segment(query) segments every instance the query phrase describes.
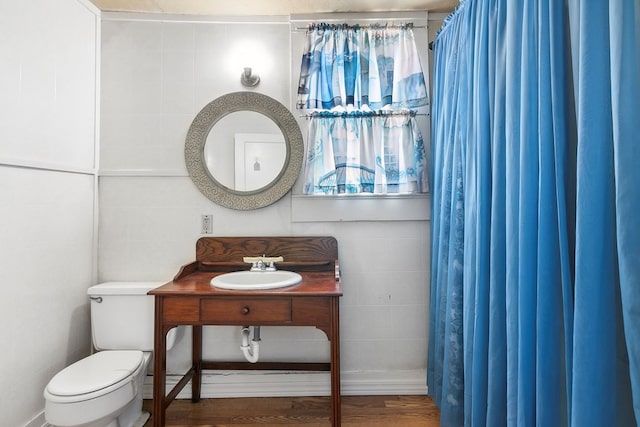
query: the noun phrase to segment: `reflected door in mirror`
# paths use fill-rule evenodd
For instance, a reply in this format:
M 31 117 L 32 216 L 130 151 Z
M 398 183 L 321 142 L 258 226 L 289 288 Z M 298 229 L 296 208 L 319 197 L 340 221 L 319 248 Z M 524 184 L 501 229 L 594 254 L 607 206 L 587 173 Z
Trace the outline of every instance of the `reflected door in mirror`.
M 235 189 L 238 191 L 249 191 L 258 190 L 276 179 L 281 172 L 286 158 L 286 146 L 282 134 L 268 134 L 240 133 L 235 135 Z
M 207 136 L 203 156 L 210 175 L 220 184 L 232 190 L 239 191 L 253 191 L 267 186 L 277 178 L 284 168 L 286 157 L 286 146 L 284 137 L 278 126 L 268 117 L 260 113 L 251 111 L 239 111 L 227 115 L 217 122 Z M 243 140 L 248 144 L 239 143 L 244 146 L 239 149 L 238 142 Z M 253 168 L 259 166 L 258 172 Z

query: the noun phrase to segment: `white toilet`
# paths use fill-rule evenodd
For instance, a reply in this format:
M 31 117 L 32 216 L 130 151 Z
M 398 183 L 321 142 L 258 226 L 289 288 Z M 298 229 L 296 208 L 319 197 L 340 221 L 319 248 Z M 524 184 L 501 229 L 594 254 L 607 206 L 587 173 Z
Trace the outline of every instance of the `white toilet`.
M 44 390 L 46 421 L 53 426 L 80 427 L 124 427 L 141 426 L 148 417 L 142 410 L 142 389 L 154 342 L 154 297 L 146 295 L 148 291 L 160 286 L 162 282 L 110 282 L 93 286 L 87 290 L 91 300 L 91 320 L 93 344 L 97 352 L 65 368 L 53 377 Z M 172 347 L 176 338 L 176 329 L 171 329 L 167 335 L 167 349 Z

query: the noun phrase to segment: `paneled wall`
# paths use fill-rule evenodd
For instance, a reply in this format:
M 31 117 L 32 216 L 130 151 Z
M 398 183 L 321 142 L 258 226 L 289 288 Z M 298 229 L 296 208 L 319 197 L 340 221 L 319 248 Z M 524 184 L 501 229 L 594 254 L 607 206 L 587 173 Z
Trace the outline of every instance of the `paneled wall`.
M 327 210 L 326 219 L 293 218 L 291 194 L 267 208 L 251 211 L 236 211 L 219 207 L 200 194 L 187 176 L 183 153 L 184 140 L 191 120 L 206 103 L 225 93 L 244 89 L 239 82 L 244 63 L 259 59 L 252 65 L 262 78 L 257 90 L 291 107 L 294 68 L 301 54 L 292 44 L 292 33 L 297 31 L 287 18 L 252 18 L 244 22 L 181 18 L 158 20 L 151 16 L 104 14 L 102 20 L 102 85 L 99 262 L 99 280 L 170 280 L 182 265 L 194 260 L 196 239 L 200 237 L 200 216 L 212 213 L 214 235 L 332 235 L 338 239 L 345 294 L 341 302 L 343 391 L 347 394 L 418 393 L 425 392 L 429 255 L 428 203 L 396 200 L 407 215 L 385 220 L 376 220 L 377 201 L 368 201 L 368 215 L 341 222 L 334 212 L 352 207 L 332 204 L 319 207 Z M 328 392 L 327 374 L 308 374 L 296 382 L 295 376 L 259 375 L 207 376 L 202 389 L 206 397 L 254 394 L 320 394 Z M 326 361 L 330 349 L 322 332 L 311 328 L 262 328 L 261 359 L 266 360 Z M 205 357 L 212 359 L 241 360 L 239 327 L 206 327 L 204 336 Z M 185 334 L 169 354 L 168 371 L 181 372 L 188 366 L 190 338 Z M 424 28 L 421 49 L 426 50 L 427 40 Z
M 76 0 L 44 0 L 24 1 L 0 0 L 0 289 L 0 315 L 4 324 L 0 357 L 0 383 L 3 393 L 0 403 L 0 426 L 43 426 L 43 389 L 53 375 L 65 366 L 89 354 L 90 348 L 89 308 L 86 290 L 94 281 L 94 218 L 95 182 L 94 155 L 97 115 L 97 41 L 99 22 L 94 9 Z

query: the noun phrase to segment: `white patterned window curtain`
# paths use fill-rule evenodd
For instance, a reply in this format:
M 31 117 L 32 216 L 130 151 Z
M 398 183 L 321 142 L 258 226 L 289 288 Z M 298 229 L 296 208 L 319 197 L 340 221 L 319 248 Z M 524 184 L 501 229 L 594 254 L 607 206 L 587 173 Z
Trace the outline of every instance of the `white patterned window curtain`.
M 321 24 L 313 24 L 308 27 L 306 44 L 303 52 L 298 90 L 297 109 L 331 109 L 335 107 L 347 107 L 377 109 L 384 107 L 399 108 L 414 108 L 429 104 L 423 71 L 419 59 L 414 37 L 412 24 L 393 26 L 374 25 L 365 27 L 357 26 Z
M 428 193 L 428 174 L 424 143 L 415 119 L 416 112 L 410 109 L 428 105 L 427 90 L 414 39 L 412 25 L 388 26 L 375 25 L 366 27 L 342 25 L 311 24 L 307 32 L 307 39 L 302 59 L 297 104 L 298 109 L 316 110 L 309 114 L 308 147 L 304 171 L 304 194 L 319 195 L 370 193 Z
M 339 194 L 374 193 L 380 194 L 391 193 L 428 193 L 428 171 L 423 140 L 415 121 L 415 112 L 354 112 L 316 112 L 311 115 L 309 126 L 309 145 L 304 174 L 304 193 L 313 195 L 322 194 L 334 195 Z

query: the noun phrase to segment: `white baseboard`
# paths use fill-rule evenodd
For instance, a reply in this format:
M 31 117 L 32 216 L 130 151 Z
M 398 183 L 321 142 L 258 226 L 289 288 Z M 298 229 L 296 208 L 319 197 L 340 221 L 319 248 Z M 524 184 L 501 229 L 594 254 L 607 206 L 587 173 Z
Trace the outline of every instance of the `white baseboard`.
M 324 372 L 294 372 L 242 371 L 207 373 L 202 376 L 201 398 L 261 397 L 318 396 L 330 396 L 330 381 L 329 374 Z M 427 392 L 425 371 L 421 370 L 401 371 L 383 372 L 361 371 L 343 372 L 341 376 L 341 395 L 425 395 Z M 147 376 L 143 392 L 144 399 L 151 399 L 153 391 L 153 381 L 152 376 Z M 181 379 L 176 375 L 167 375 L 167 392 Z M 191 399 L 191 388 L 188 384 L 178 395 L 178 399 Z
M 222 371 L 214 373 L 205 373 L 202 378 L 201 398 L 262 397 L 330 396 L 330 381 L 329 374 L 324 372 L 285 372 L 257 371 Z M 359 371 L 341 372 L 341 395 L 423 395 L 427 393 L 425 370 L 414 370 L 410 371 Z M 23 427 L 48 427 L 43 411 Z M 144 399 L 151 399 L 153 392 L 153 377 L 149 375 L 145 380 L 143 392 Z M 178 394 L 177 399 L 188 399 L 192 397 L 189 384 Z M 181 379 L 176 375 L 167 375 L 167 391 Z
M 44 410 L 43 410 L 30 421 L 22 427 L 50 427 L 50 424 L 47 423 L 44 416 Z

